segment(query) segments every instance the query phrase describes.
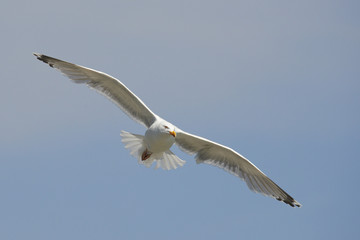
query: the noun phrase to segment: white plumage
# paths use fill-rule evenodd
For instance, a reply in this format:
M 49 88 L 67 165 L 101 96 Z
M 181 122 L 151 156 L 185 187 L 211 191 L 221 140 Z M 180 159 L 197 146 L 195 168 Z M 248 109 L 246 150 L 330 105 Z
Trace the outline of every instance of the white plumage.
M 293 206 L 301 207 L 300 204 L 276 184 L 247 159 L 232 149 L 198 136 L 185 132 L 166 121 L 155 114 L 134 94 L 123 84 L 118 80 L 109 75 L 95 70 L 70 63 L 44 55 L 33 53 L 37 58 L 54 68 L 60 71 L 69 78 L 76 83 L 84 83 L 107 97 L 123 110 L 128 116 L 147 127 L 145 136 L 130 133 L 123 131 L 121 132 L 122 140 L 126 148 L 130 150 L 130 154 L 136 158 L 139 163 L 149 167 L 156 161 L 156 168 L 162 168 L 168 170 L 183 166 L 185 162 L 170 151 L 170 147 L 175 143 L 182 150 L 192 155 L 194 154 L 197 163 L 205 163 L 219 167 L 237 176 L 246 182 L 248 187 L 253 191 L 269 196 Z

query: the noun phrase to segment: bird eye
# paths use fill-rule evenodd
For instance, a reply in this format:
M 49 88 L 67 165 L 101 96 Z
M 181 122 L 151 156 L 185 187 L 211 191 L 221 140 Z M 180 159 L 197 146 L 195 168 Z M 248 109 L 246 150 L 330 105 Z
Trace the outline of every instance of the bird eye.
M 169 129 L 169 127 L 165 125 L 164 126 L 165 129 Z

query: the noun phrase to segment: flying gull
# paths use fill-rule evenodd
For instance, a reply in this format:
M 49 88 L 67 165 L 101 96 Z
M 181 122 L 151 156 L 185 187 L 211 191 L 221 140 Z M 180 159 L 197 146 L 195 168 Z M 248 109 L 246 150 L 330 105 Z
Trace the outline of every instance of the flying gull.
M 194 155 L 197 163 L 205 163 L 219 167 L 237 176 L 244 181 L 251 190 L 276 199 L 285 203 L 293 207 L 302 205 L 283 190 L 247 159 L 232 149 L 204 138 L 189 133 L 182 130 L 153 113 L 144 103 L 121 82 L 117 79 L 105 73 L 85 67 L 50 57 L 42 54 L 34 53 L 37 58 L 52 67 L 58 70 L 66 76 L 76 83 L 84 83 L 108 98 L 112 101 L 131 118 L 143 125 L 147 128 L 144 136 L 123 131 L 121 133 L 122 141 L 131 154 L 137 159 L 139 163 L 149 167 L 155 162 L 155 168 L 160 168 L 168 170 L 182 166 L 186 163 L 169 150 L 174 143 L 183 151 L 189 154 Z

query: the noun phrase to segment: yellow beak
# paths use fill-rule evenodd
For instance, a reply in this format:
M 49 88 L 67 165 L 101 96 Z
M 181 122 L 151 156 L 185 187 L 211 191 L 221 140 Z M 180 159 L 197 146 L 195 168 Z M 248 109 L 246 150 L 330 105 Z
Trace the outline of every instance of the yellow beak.
M 176 135 L 175 131 L 168 131 L 170 132 L 168 133 L 174 137 L 176 137 Z

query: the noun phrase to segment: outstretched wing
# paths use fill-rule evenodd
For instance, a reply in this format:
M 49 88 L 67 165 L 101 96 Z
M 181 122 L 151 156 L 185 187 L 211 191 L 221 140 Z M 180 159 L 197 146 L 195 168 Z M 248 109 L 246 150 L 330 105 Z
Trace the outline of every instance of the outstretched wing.
M 177 129 L 175 140 L 180 149 L 190 154 L 196 154 L 195 157 L 197 163 L 205 163 L 222 168 L 244 180 L 249 188 L 253 191 L 269 196 L 292 206 L 300 207 L 301 205 L 262 172 L 257 167 L 244 157 L 230 148 L 216 143 L 201 137 L 196 136 Z
M 40 60 L 46 63 L 50 66 L 60 71 L 74 82 L 77 83 L 86 83 L 90 88 L 94 89 L 111 100 L 125 112 L 128 116 L 149 128 L 156 119 L 156 115 L 133 93 L 122 83 L 117 79 L 105 73 L 81 66 L 50 57 L 45 55 L 34 53 L 35 56 Z

